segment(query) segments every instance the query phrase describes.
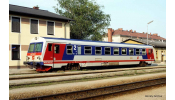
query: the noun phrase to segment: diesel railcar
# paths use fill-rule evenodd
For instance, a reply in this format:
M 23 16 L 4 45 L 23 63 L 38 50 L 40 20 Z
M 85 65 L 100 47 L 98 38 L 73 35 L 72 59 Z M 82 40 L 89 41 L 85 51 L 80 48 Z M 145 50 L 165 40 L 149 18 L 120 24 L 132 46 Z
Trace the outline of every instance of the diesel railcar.
M 99 66 L 118 65 L 129 65 L 136 64 L 140 66 L 146 66 L 147 64 L 151 64 L 154 60 L 153 47 L 149 45 L 132 44 L 122 43 L 111 42 L 91 41 L 86 40 L 68 39 L 59 38 L 41 37 L 36 37 L 31 40 L 27 54 L 25 63 L 23 64 L 27 64 L 36 68 L 36 71 L 48 71 L 52 69 L 57 68 L 70 69 L 68 70 L 75 69 L 80 69 L 81 67 L 94 66 Z

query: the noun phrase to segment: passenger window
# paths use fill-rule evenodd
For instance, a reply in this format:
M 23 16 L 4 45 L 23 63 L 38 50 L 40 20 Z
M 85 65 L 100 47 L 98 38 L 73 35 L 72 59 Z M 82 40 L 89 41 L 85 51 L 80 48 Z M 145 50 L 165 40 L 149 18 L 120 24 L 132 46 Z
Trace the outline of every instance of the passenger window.
M 52 44 L 49 44 L 48 47 L 48 51 L 52 51 Z
M 139 55 L 140 54 L 140 50 L 138 49 L 136 49 L 136 55 Z
M 129 55 L 134 55 L 134 49 L 129 49 Z
M 146 55 L 146 50 L 144 49 L 142 49 L 142 55 Z
M 119 48 L 114 47 L 113 49 L 114 55 L 118 55 L 119 53 Z
M 95 47 L 95 54 L 100 55 L 101 53 L 101 47 Z
M 55 53 L 59 53 L 59 45 L 55 45 L 55 48 L 54 46 Z
M 111 52 L 110 48 L 111 49 L 110 47 L 105 47 L 105 55 L 110 55 L 111 53 L 109 52 Z
M 127 53 L 126 48 L 122 48 L 122 55 L 126 55 Z
M 78 46 L 78 55 L 81 55 L 81 46 Z
M 72 54 L 72 46 L 70 45 L 68 46 L 67 47 L 67 54 Z
M 91 54 L 91 47 L 89 46 L 85 46 L 85 50 L 84 48 L 85 52 L 85 54 Z

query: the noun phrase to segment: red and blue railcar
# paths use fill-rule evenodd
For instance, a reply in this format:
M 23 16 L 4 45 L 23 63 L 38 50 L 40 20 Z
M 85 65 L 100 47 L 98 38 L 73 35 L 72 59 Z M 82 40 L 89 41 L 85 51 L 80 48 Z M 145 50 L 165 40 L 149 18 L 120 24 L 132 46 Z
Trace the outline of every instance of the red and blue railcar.
M 144 66 L 148 64 L 151 64 L 154 60 L 153 47 L 149 45 L 132 44 L 122 43 L 109 42 L 91 41 L 84 40 L 68 39 L 59 38 L 41 37 L 36 37 L 31 40 L 29 48 L 27 53 L 26 60 L 24 63 L 35 67 L 37 71 L 48 71 L 55 68 L 74 69 L 80 69 L 81 67 L 94 66 L 98 66 L 119 65 L 128 65 L 137 64 L 140 66 Z

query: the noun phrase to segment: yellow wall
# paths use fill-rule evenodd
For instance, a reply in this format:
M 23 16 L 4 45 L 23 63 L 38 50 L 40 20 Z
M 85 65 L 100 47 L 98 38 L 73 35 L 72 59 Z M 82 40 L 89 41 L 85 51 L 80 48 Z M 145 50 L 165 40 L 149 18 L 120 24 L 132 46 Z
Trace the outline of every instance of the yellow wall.
M 135 41 L 129 40 L 124 43 L 136 44 L 143 44 Z
M 42 37 L 50 37 L 61 38 L 65 38 L 65 22 L 56 21 L 54 20 L 50 20 L 34 18 L 27 17 L 15 15 L 9 15 L 9 47 L 13 44 L 28 45 L 29 45 L 30 41 L 32 38 L 41 36 Z M 20 17 L 21 19 L 21 24 L 20 22 L 21 28 L 20 26 L 21 32 L 22 33 L 17 33 L 11 32 L 11 16 L 18 17 Z M 9 49 L 9 66 L 17 66 L 20 62 L 20 65 L 23 65 L 23 61 L 27 60 L 26 59 L 27 50 L 21 51 L 19 52 L 21 52 L 20 57 L 21 55 L 21 60 L 11 60 L 11 50 Z M 62 26 L 60 27 L 54 27 L 54 35 L 47 35 L 47 21 L 54 21 L 56 23 L 62 23 Z M 30 19 L 37 19 L 39 20 L 39 24 L 38 31 L 39 29 L 39 34 L 31 34 L 30 32 Z M 69 23 L 66 23 L 66 38 L 70 39 L 70 27 Z M 22 18 L 26 18 L 25 19 L 29 20 L 29 22 L 26 22 L 22 21 Z M 45 25 L 43 23 L 41 26 L 40 21 L 46 22 Z

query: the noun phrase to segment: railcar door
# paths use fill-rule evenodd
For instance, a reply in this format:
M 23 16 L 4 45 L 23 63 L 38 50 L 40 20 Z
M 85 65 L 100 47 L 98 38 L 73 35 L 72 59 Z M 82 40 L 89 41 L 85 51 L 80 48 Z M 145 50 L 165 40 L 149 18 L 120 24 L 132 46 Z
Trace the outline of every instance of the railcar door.
M 56 43 L 53 44 L 54 48 L 53 58 L 54 68 L 60 68 L 62 64 L 64 64 L 62 61 L 63 56 L 66 44 Z

